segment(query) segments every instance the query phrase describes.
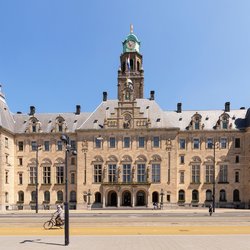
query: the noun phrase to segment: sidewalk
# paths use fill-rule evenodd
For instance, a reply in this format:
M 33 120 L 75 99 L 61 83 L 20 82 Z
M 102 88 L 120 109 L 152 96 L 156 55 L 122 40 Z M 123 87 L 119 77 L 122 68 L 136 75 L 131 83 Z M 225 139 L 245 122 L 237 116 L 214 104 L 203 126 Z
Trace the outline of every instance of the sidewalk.
M 186 213 L 194 214 L 201 213 L 208 213 L 208 208 L 182 208 L 162 209 L 164 210 L 156 209 L 158 210 L 150 209 L 131 209 L 133 208 L 123 209 L 117 208 L 115 209 L 99 209 L 77 210 L 70 210 L 69 213 L 74 214 L 120 214 L 118 213 L 125 214 L 137 214 L 144 213 L 142 214 L 153 213 L 171 213 L 176 214 L 181 213 L 179 214 Z M 250 209 L 234 209 L 216 208 L 215 211 L 217 213 L 248 213 L 250 216 Z M 10 210 L 8 211 L 0 212 L 0 216 L 2 214 L 35 214 L 35 210 Z M 39 210 L 38 213 L 41 214 L 50 214 L 55 210 Z
M 196 236 L 71 236 L 69 246 L 64 246 L 64 236 L 38 236 L 34 237 L 24 236 L 10 236 L 0 237 L 1 249 L 6 250 L 17 250 L 15 249 L 24 250 L 22 249 L 29 250 L 65 249 L 79 250 L 83 249 L 94 250 L 168 250 L 199 250 L 203 249 L 210 250 L 250 250 L 250 239 L 248 235 L 229 235 L 211 236 L 207 235 L 203 236 L 198 235 Z

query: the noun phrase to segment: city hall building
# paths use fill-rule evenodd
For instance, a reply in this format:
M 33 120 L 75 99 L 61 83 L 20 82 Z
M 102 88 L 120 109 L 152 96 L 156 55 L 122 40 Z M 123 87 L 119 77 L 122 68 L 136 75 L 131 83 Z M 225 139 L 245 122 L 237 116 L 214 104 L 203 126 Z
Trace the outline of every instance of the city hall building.
M 101 104 L 93 112 L 82 112 L 80 105 L 76 105 L 75 113 L 36 113 L 35 107 L 31 106 L 28 113 L 12 113 L 9 109 L 4 94 L 0 91 L 0 131 L 1 135 L 0 158 L 0 210 L 35 209 L 36 203 L 36 186 L 38 191 L 38 202 L 39 210 L 55 208 L 56 204 L 63 204 L 65 197 L 65 145 L 61 135 L 68 135 L 70 147 L 66 147 L 69 152 L 67 159 L 69 209 L 120 208 L 152 208 L 154 201 L 164 209 L 174 207 L 196 207 L 210 205 L 215 197 L 215 207 L 231 207 L 250 208 L 250 111 L 243 107 L 237 110 L 232 110 L 228 101 L 221 109 L 205 111 L 200 110 L 186 111 L 182 109 L 182 104 L 178 103 L 175 111 L 163 111 L 156 101 L 152 90 L 146 98 L 144 92 L 143 56 L 140 52 L 140 42 L 132 29 L 122 44 L 123 50 L 120 59 L 117 84 L 117 99 L 110 100 L 104 91 Z M 77 155 L 73 154 L 73 149 L 77 150 Z

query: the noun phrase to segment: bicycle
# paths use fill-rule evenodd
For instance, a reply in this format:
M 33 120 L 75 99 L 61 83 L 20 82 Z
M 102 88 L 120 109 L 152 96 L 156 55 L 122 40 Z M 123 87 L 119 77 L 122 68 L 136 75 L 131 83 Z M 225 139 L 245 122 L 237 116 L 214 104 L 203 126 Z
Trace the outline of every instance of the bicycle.
M 45 230 L 46 229 L 47 230 L 52 228 L 54 227 L 58 227 L 62 229 L 64 225 L 64 220 L 59 219 L 59 220 L 56 221 L 55 217 L 54 219 L 54 215 L 52 215 L 51 219 L 45 222 L 43 226 Z

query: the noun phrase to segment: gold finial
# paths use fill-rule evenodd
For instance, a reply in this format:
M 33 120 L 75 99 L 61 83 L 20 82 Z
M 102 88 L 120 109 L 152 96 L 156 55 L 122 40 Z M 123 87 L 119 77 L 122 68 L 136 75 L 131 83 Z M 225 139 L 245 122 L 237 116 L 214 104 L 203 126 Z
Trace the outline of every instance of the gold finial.
M 133 31 L 133 24 L 130 24 L 130 32 L 132 35 Z

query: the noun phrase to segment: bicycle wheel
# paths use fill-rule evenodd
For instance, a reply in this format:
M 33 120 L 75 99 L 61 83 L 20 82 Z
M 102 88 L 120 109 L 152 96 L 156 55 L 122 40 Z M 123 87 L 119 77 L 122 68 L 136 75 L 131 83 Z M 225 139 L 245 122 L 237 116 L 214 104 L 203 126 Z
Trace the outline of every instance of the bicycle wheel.
M 50 221 L 45 222 L 43 226 L 44 228 L 44 229 L 48 230 L 46 229 L 51 229 L 53 227 L 53 223 L 50 219 Z

